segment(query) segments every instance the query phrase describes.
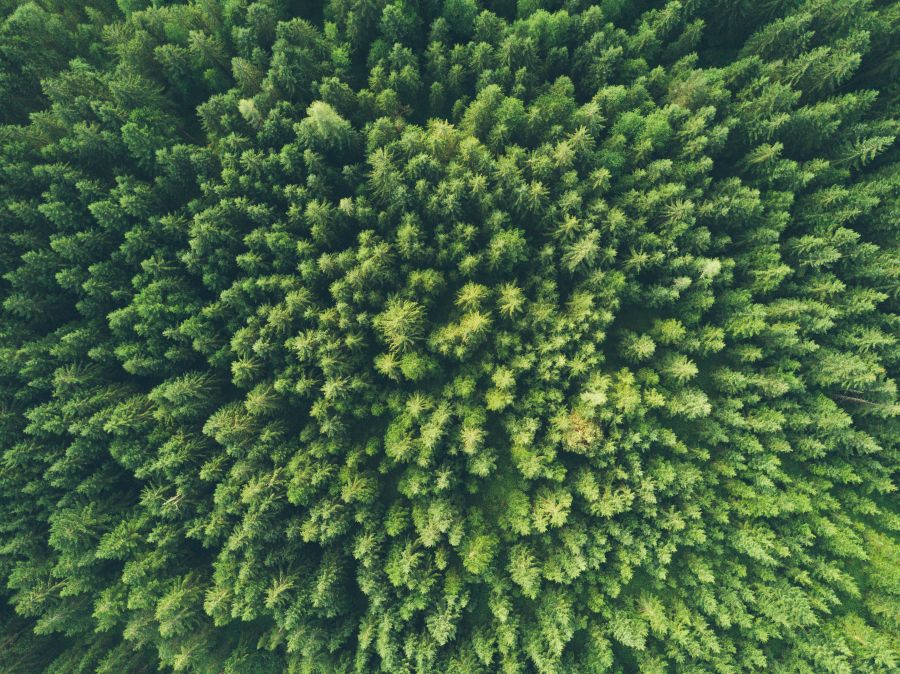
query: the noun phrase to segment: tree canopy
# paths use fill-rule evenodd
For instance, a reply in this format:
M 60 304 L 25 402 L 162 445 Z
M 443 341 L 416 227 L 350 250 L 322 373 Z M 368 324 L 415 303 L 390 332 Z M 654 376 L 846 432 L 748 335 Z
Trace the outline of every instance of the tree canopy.
M 18 674 L 628 674 L 880 674 L 900 668 L 900 522 L 896 496 L 900 278 L 898 132 L 900 4 L 891 0 L 83 0 L 0 0 L 0 671 Z

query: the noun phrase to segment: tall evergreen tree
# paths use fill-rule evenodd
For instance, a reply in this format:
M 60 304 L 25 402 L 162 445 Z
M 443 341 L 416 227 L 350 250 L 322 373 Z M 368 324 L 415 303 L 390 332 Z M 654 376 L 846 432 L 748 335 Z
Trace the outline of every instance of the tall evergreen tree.
M 188 0 L 184 2 L 0 2 L 0 394 L 0 671 L 30 674 L 191 672 L 196 674 L 735 672 L 888 673 L 900 667 L 900 556 L 895 489 L 898 443 L 898 34 L 900 5 L 878 0 L 588 2 L 584 0 Z

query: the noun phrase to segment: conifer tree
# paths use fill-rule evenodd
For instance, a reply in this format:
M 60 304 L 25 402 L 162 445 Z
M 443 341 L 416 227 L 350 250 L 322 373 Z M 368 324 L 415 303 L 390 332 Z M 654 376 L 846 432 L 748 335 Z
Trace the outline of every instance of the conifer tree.
M 898 201 L 898 3 L 874 0 L 588 2 L 584 0 L 187 0 L 183 2 L 0 0 L 0 426 L 0 671 L 30 674 L 191 672 L 196 674 L 770 672 L 888 673 L 900 667 L 900 540 L 897 535 Z

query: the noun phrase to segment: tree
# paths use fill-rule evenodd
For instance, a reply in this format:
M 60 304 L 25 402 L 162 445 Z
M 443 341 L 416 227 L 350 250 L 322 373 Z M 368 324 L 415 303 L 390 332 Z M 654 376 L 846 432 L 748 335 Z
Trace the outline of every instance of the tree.
M 340 672 L 890 672 L 897 669 L 897 298 L 896 6 L 860 0 L 635 2 L 564 0 L 330 0 L 324 3 L 103 1 L 76 6 L 50 1 L 0 4 L 0 156 L 0 670 L 20 672 Z

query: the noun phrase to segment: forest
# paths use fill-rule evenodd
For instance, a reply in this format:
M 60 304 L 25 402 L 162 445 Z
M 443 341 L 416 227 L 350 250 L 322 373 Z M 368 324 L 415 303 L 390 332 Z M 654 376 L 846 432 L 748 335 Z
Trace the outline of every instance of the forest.
M 900 345 L 900 2 L 893 0 L 0 0 L 0 674 L 889 674 L 900 669 L 900 501 L 897 494 Z

